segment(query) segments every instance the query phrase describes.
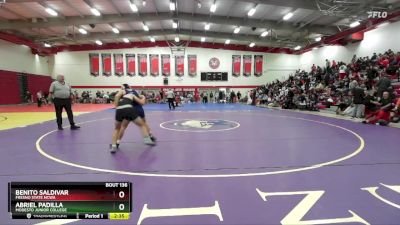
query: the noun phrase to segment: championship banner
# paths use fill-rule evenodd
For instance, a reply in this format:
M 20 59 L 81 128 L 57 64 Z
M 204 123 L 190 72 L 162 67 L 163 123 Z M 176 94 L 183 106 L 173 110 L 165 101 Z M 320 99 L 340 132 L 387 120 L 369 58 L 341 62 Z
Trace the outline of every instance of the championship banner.
M 139 75 L 142 76 L 147 76 L 147 54 L 138 54 L 139 70 Z
M 114 74 L 117 76 L 123 76 L 124 72 L 124 67 L 123 54 L 113 54 L 114 58 Z
M 136 75 L 135 70 L 136 72 L 136 65 L 135 54 L 127 54 L 125 55 L 126 59 L 126 67 L 127 75 L 130 76 L 134 76 Z
M 162 65 L 162 75 L 165 76 L 170 76 L 170 70 L 171 66 L 170 61 L 170 55 L 164 54 L 161 55 Z
M 197 74 L 197 56 L 195 55 L 188 55 L 188 61 L 189 75 L 192 76 L 196 76 Z
M 111 67 L 112 69 L 111 62 L 111 54 L 107 53 L 103 53 L 102 55 L 101 53 L 102 61 L 102 65 L 103 75 L 106 76 L 110 76 L 111 74 Z
M 232 75 L 236 77 L 240 76 L 241 64 L 241 56 L 239 55 L 233 55 L 232 58 Z
M 159 74 L 159 55 L 157 54 L 150 54 L 150 60 L 151 66 L 150 64 L 151 71 L 151 75 L 154 76 L 158 76 Z
M 263 55 L 255 55 L 254 58 L 254 75 L 258 77 L 260 77 L 263 73 Z
M 90 61 L 90 74 L 93 76 L 98 76 L 99 74 L 99 54 L 94 53 L 90 53 L 89 55 Z
M 175 58 L 175 72 L 176 76 L 183 76 L 184 74 L 184 56 L 180 55 L 176 55 Z
M 251 70 L 252 56 L 250 55 L 243 55 L 243 75 L 246 76 L 250 76 L 251 74 Z

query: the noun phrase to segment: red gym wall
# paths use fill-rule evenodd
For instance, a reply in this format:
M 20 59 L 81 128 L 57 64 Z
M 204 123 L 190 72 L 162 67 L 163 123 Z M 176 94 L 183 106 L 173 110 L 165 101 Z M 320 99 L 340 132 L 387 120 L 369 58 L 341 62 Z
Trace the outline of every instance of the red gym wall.
M 41 90 L 45 93 L 48 93 L 50 85 L 52 82 L 52 78 L 49 76 L 43 76 L 39 75 L 27 74 L 28 76 L 28 90 L 32 93 L 34 101 L 36 102 L 36 93 Z
M 18 81 L 18 75 L 19 73 L 11 71 L 0 70 L 0 104 L 17 104 L 22 103 L 20 96 L 24 94 L 20 92 L 20 87 Z M 32 94 L 34 101 L 36 101 L 36 93 L 40 90 L 45 91 L 43 92 L 48 92 L 52 79 L 50 76 L 44 76 L 40 75 L 28 74 L 24 73 L 24 75 L 27 75 L 28 89 Z
M 0 104 L 17 104 L 21 102 L 19 90 L 19 86 L 17 78 L 17 73 L 15 72 L 0 70 Z

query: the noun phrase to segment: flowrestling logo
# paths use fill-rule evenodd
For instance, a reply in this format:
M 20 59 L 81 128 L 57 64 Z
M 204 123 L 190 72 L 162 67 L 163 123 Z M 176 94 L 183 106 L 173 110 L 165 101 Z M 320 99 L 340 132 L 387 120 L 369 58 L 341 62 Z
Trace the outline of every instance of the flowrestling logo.
M 180 120 L 168 121 L 161 124 L 160 125 L 162 128 L 171 130 L 180 131 L 197 132 L 220 131 L 231 130 L 239 127 L 240 125 L 239 123 L 232 121 L 216 119 L 182 119 L 184 120 Z
M 388 14 L 386 11 L 369 11 L 367 12 L 368 14 L 368 18 L 372 18 L 376 19 L 377 18 L 381 19 L 382 18 L 387 18 Z

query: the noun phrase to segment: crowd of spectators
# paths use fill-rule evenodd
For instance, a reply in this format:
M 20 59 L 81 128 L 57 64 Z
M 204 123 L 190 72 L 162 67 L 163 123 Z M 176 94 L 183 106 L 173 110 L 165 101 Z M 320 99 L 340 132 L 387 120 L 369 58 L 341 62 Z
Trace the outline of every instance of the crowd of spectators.
M 310 71 L 298 70 L 283 81 L 277 80 L 273 82 L 259 87 L 251 91 L 250 96 L 252 100 L 252 104 L 265 104 L 272 107 L 281 107 L 286 109 L 317 110 L 328 108 L 336 108 L 336 113 L 364 119 L 364 123 L 387 125 L 390 121 L 394 122 L 398 121 L 399 109 L 400 84 L 398 89 L 394 89 L 391 83 L 399 80 L 400 52 L 395 53 L 390 49 L 384 53 L 378 55 L 375 53 L 370 57 L 358 57 L 354 55 L 351 61 L 346 63 L 327 60 L 324 67 L 312 65 Z

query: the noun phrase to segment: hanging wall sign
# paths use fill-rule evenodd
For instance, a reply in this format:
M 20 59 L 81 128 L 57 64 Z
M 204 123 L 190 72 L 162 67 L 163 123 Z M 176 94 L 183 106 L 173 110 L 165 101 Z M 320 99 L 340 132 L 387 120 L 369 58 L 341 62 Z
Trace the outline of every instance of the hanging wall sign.
M 263 55 L 255 55 L 254 58 L 254 75 L 258 77 L 262 76 L 263 70 Z
M 195 55 L 188 55 L 188 61 L 189 75 L 192 76 L 196 76 L 197 74 L 197 56 Z
M 233 55 L 232 58 L 232 75 L 236 77 L 240 76 L 241 64 L 241 56 L 239 55 Z
M 136 65 L 135 54 L 127 54 L 125 55 L 126 59 L 126 67 L 127 75 L 130 76 L 135 76 L 136 74 Z
M 251 71 L 252 57 L 251 55 L 244 55 L 243 58 L 243 75 L 245 76 L 249 76 L 251 75 Z
M 150 54 L 150 61 L 151 75 L 154 76 L 158 76 L 159 74 L 159 55 L 157 54 Z
M 101 53 L 102 59 L 102 65 L 103 75 L 106 76 L 110 76 L 111 74 L 112 66 L 111 66 L 112 64 L 111 59 L 112 61 L 111 56 L 111 54 L 107 53 L 103 53 L 102 55 Z
M 171 67 L 170 60 L 170 55 L 164 54 L 161 55 L 162 65 L 162 75 L 165 76 L 170 76 L 171 72 L 170 71 Z
M 98 76 L 99 74 L 99 54 L 95 53 L 91 53 L 89 54 L 90 62 L 90 74 L 93 76 Z
M 139 75 L 142 76 L 147 76 L 147 54 L 138 54 L 139 70 Z
M 114 58 L 114 74 L 117 76 L 123 76 L 124 72 L 124 65 L 123 54 L 113 54 Z
M 176 55 L 175 58 L 175 72 L 176 76 L 183 76 L 184 74 L 184 56 L 182 55 Z

